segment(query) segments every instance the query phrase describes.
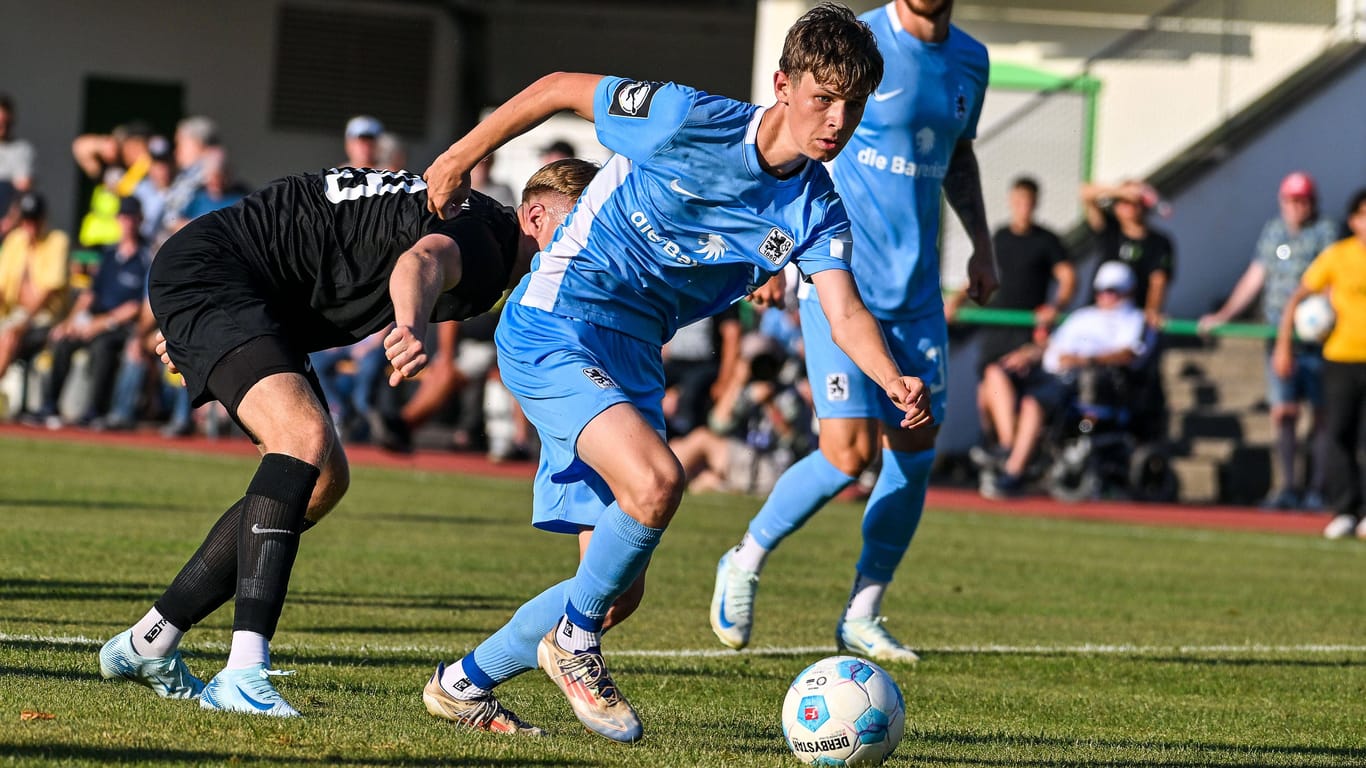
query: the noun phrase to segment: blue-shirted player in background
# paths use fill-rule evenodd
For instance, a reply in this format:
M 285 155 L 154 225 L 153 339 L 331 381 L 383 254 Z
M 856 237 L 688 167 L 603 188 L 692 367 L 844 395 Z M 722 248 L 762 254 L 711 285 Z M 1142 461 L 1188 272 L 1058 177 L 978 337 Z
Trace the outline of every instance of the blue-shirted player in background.
M 721 643 L 739 649 L 749 644 L 758 576 L 769 553 L 871 464 L 881 436 L 882 470 L 868 501 L 862 524 L 863 546 L 849 602 L 835 629 L 839 648 L 882 661 L 915 661 L 919 658 L 882 627 L 881 599 L 915 532 L 922 513 L 938 427 L 944 416 L 947 381 L 947 332 L 941 293 L 938 248 L 942 193 L 965 226 L 975 249 L 968 264 L 969 296 L 984 304 L 997 285 L 991 238 L 985 218 L 978 167 L 972 145 L 988 79 L 988 55 L 983 45 L 949 23 L 953 0 L 897 0 L 862 16 L 875 33 L 887 70 L 846 150 L 834 161 L 832 176 L 852 219 L 854 240 L 853 272 L 865 305 L 878 319 L 900 368 L 928 383 L 935 423 L 907 429 L 877 389 L 831 341 L 831 329 L 821 312 L 825 297 L 805 296 L 800 304 L 808 374 L 820 424 L 819 449 L 786 470 L 739 544 L 720 558 L 710 620 Z
M 881 387 L 908 427 L 930 422 L 928 396 L 920 380 L 900 374 L 875 319 L 861 303 L 848 266 L 850 224 L 823 165 L 844 149 L 881 74 L 882 63 L 870 30 L 843 7 L 826 4 L 805 15 L 789 32 L 775 82 L 776 105 L 765 109 L 676 85 L 583 74 L 550 74 L 516 96 L 443 154 L 427 172 L 431 205 L 440 212 L 461 196 L 474 163 L 555 112 L 567 109 L 594 121 L 600 142 L 618 154 L 599 173 L 507 303 L 496 338 L 502 376 L 541 436 L 543 448 L 533 494 L 536 526 L 572 533 L 593 528 L 576 575 L 523 605 L 506 626 L 454 665 L 439 667 L 423 694 L 431 714 L 484 730 L 540 734 L 496 702 L 493 686 L 538 664 L 556 681 L 585 727 L 614 741 L 633 742 L 643 734 L 639 720 L 606 671 L 599 639 L 609 607 L 641 578 L 653 550 L 679 504 L 685 483 L 680 465 L 664 441 L 662 347 L 678 327 L 714 313 L 758 289 L 790 261 L 799 266 L 821 296 L 838 343 Z

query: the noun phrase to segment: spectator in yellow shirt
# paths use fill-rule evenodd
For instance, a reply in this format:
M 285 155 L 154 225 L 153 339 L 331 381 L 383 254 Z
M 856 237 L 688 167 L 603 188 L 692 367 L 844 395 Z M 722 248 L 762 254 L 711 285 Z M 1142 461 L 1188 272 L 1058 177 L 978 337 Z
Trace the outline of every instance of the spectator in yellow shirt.
M 60 315 L 67 297 L 69 242 L 67 233 L 47 228 L 45 200 L 37 194 L 30 192 L 21 196 L 19 203 L 20 223 L 0 244 L 0 375 L 17 359 L 30 357 L 44 346 L 51 327 Z
M 1344 538 L 1353 534 L 1366 540 L 1366 519 L 1363 515 L 1362 475 L 1357 456 L 1362 419 L 1366 414 L 1366 187 L 1354 194 L 1346 217 L 1351 236 L 1325 249 L 1304 272 L 1299 286 L 1288 302 L 1282 316 L 1272 363 L 1278 376 L 1289 376 L 1293 371 L 1294 311 L 1309 294 L 1327 292 L 1337 320 L 1324 345 L 1323 393 L 1325 404 L 1325 425 L 1329 438 L 1327 457 L 1328 496 L 1336 513 L 1323 532 L 1327 538 Z

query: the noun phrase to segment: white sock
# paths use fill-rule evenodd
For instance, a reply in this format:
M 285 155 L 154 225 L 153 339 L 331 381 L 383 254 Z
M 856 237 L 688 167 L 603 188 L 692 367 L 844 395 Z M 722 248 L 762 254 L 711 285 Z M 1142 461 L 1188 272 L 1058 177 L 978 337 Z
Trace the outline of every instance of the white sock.
M 556 628 L 555 636 L 555 642 L 561 649 L 575 653 L 599 647 L 601 643 L 600 637 L 602 633 L 589 631 L 575 625 L 566 616 L 562 616 Z
M 147 657 L 167 657 L 176 651 L 184 633 L 166 620 L 156 608 L 152 608 L 143 618 L 132 627 L 132 643 L 134 652 Z
M 264 664 L 268 669 L 270 665 L 269 644 L 268 639 L 260 633 L 249 631 L 234 631 L 232 635 L 232 643 L 229 657 L 225 666 L 226 669 L 243 669 L 259 664 Z
M 738 546 L 732 550 L 731 563 L 737 567 L 757 574 L 761 571 L 770 552 L 756 541 L 753 536 L 746 532 Z
M 446 667 L 440 680 L 440 686 L 449 694 L 455 698 L 462 700 L 472 700 L 486 695 L 490 692 L 474 684 L 466 675 L 463 670 L 462 659 Z
M 889 582 L 878 581 L 859 575 L 856 579 L 845 613 L 845 618 L 851 619 L 872 618 L 880 615 L 880 605 Z

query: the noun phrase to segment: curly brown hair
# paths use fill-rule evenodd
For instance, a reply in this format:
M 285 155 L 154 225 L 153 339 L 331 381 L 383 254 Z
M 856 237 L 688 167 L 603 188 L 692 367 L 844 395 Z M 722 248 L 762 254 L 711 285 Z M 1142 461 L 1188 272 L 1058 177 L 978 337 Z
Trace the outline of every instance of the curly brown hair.
M 865 100 L 878 85 L 883 75 L 883 59 L 878 49 L 876 39 L 870 27 L 845 6 L 830 2 L 823 2 L 800 18 L 788 31 L 779 63 L 780 69 L 796 82 L 803 73 L 810 72 L 818 83 L 849 99 Z

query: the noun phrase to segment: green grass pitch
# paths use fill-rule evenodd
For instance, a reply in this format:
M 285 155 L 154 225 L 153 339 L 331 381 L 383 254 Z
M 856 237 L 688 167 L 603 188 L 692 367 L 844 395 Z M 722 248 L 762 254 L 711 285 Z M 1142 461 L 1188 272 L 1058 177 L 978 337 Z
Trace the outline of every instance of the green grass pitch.
M 617 680 L 645 720 L 646 740 L 636 747 L 617 746 L 584 732 L 547 679 L 533 671 L 499 689 L 506 704 L 553 735 L 536 741 L 463 732 L 426 714 L 419 693 L 438 660 L 453 660 L 502 623 L 523 600 L 572 572 L 575 541 L 529 528 L 529 482 L 360 468 L 342 508 L 304 539 L 274 652 L 275 667 L 298 670 L 278 687 L 307 717 L 291 721 L 201 712 L 193 702 L 162 701 L 141 687 L 100 680 L 95 655 L 100 643 L 144 613 L 225 505 L 239 496 L 254 468 L 251 460 L 0 438 L 0 765 L 203 765 L 796 766 L 782 739 L 778 714 L 787 684 L 806 664 L 833 651 L 832 629 L 846 594 L 858 545 L 858 506 L 835 503 L 772 557 L 759 595 L 754 643 L 769 653 L 720 653 L 706 620 L 716 557 L 740 535 L 756 500 L 689 495 L 650 568 L 646 604 L 605 645 Z M 1183 530 L 929 511 L 886 606 L 893 630 L 925 652 L 921 665 L 890 667 L 907 698 L 907 733 L 890 766 L 1366 766 L 1366 545 L 1296 536 Z M 219 611 L 186 639 L 191 668 L 207 679 L 225 659 L 231 611 Z M 24 710 L 53 716 L 24 721 Z

